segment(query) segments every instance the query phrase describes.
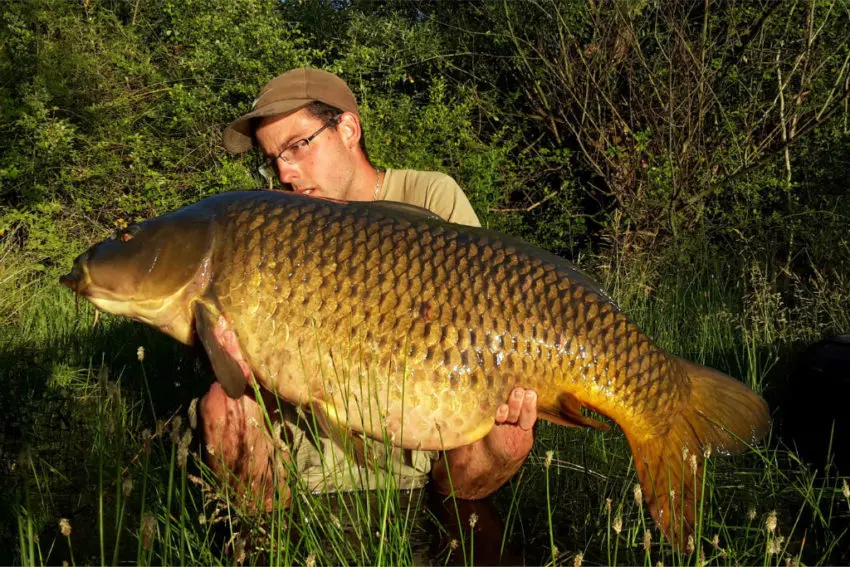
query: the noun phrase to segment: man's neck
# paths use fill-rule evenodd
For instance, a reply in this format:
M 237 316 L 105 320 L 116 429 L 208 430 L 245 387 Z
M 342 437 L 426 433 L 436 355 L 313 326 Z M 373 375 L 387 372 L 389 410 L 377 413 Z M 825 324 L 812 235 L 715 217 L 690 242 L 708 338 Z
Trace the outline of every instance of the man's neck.
M 375 199 L 376 188 L 379 182 L 379 172 L 367 162 L 367 167 L 359 168 L 346 195 L 346 199 L 350 201 L 371 201 Z

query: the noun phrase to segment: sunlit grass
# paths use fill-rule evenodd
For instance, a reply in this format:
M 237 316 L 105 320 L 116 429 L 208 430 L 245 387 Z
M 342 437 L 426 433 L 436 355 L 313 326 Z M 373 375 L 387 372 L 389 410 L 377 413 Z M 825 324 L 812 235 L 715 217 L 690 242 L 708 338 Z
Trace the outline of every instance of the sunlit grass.
M 200 436 L 188 411 L 191 400 L 204 394 L 211 380 L 209 371 L 180 345 L 150 329 L 107 315 L 93 328 L 93 309 L 47 279 L 27 287 L 24 306 L 0 332 L 3 360 L 0 384 L 8 394 L 2 402 L 9 422 L 18 424 L 19 437 L 4 439 L 1 467 L 11 481 L 0 487 L 4 507 L 0 534 L 8 554 L 3 561 L 25 564 L 81 564 L 131 562 L 142 564 L 390 564 L 487 562 L 493 551 L 527 564 L 742 564 L 829 563 L 848 545 L 845 532 L 850 524 L 850 497 L 846 493 L 847 479 L 830 470 L 814 472 L 773 437 L 747 454 L 733 458 L 710 457 L 700 484 L 705 492 L 702 527 L 690 556 L 670 549 L 635 492 L 636 479 L 626 441 L 619 430 L 606 434 L 539 423 L 535 446 L 524 468 L 491 502 L 499 520 L 498 534 L 488 533 L 484 513 L 461 502 L 443 502 L 423 491 L 398 491 L 391 475 L 384 475 L 375 491 L 313 495 L 294 480 L 295 470 L 285 470 L 293 504 L 264 515 L 236 489 L 214 477 L 200 459 Z M 770 391 L 781 378 L 791 347 L 849 327 L 847 293 L 822 279 L 798 287 L 796 308 L 788 308 L 760 283 L 758 269 L 748 281 L 731 283 L 721 278 L 679 279 L 649 293 L 622 277 L 616 293 L 625 311 L 662 346 L 677 354 L 730 373 L 760 392 Z

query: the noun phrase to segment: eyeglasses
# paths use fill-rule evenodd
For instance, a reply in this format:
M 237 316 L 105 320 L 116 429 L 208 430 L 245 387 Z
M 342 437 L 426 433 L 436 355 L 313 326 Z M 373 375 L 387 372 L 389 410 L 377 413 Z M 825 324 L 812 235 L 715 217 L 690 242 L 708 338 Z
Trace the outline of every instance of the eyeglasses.
M 265 163 L 258 168 L 258 172 L 271 186 L 277 178 L 277 161 L 282 160 L 288 164 L 296 163 L 304 157 L 311 142 L 325 130 L 337 124 L 341 115 L 337 115 L 329 119 L 316 131 L 308 137 L 300 139 L 289 145 L 282 150 L 276 155 L 266 159 Z

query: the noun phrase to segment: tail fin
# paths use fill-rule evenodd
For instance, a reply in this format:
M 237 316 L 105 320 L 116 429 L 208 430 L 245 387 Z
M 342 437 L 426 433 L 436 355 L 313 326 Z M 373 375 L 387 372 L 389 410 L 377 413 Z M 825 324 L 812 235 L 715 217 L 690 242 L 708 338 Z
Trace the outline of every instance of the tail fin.
M 742 452 L 748 443 L 755 443 L 765 435 L 769 427 L 768 407 L 763 399 L 741 383 L 717 371 L 678 358 L 683 369 L 690 377 L 691 395 L 678 412 L 671 415 L 672 422 L 666 434 L 643 440 L 635 439 L 626 432 L 635 460 L 636 470 L 649 510 L 673 545 L 683 550 L 688 537 L 695 532 L 697 517 L 701 509 L 701 491 L 704 455 L 708 452 L 726 454 Z

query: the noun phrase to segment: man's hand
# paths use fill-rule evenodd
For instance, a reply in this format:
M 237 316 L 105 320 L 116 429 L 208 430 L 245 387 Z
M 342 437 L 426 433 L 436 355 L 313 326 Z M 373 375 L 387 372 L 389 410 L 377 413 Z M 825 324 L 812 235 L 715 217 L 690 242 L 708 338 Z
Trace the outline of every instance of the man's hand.
M 437 489 L 440 493 L 449 494 L 453 491 L 456 497 L 467 499 L 478 499 L 488 496 L 497 490 L 518 471 L 531 449 L 534 440 L 533 427 L 537 419 L 537 396 L 535 391 L 517 387 L 513 390 L 507 403 L 500 406 L 496 413 L 496 424 L 487 436 L 477 442 L 447 452 L 445 458 L 435 463 L 432 474 Z

